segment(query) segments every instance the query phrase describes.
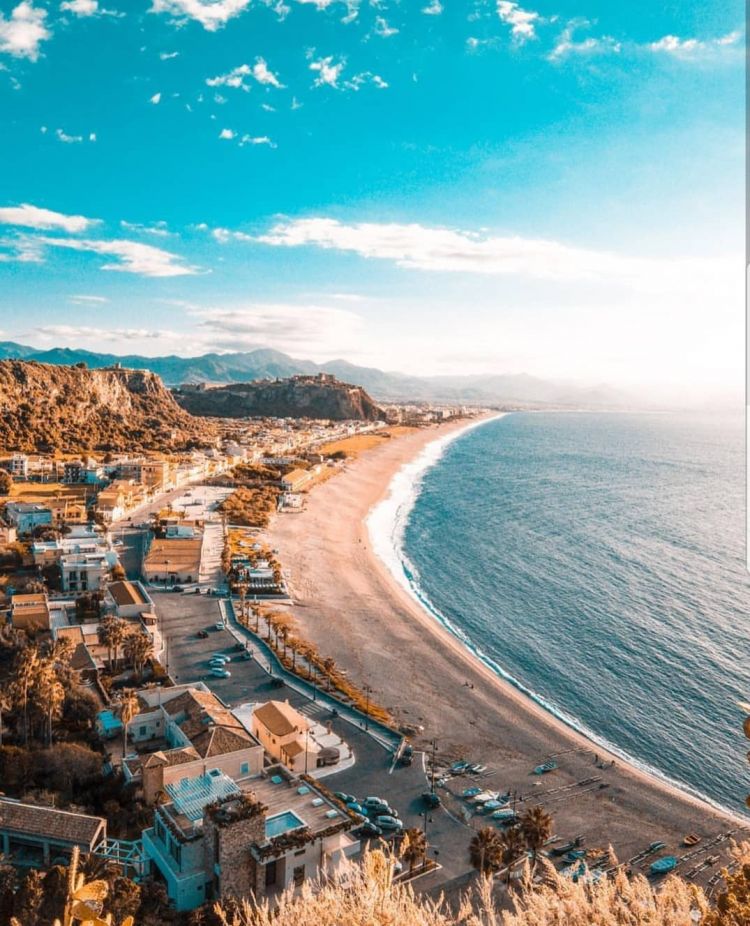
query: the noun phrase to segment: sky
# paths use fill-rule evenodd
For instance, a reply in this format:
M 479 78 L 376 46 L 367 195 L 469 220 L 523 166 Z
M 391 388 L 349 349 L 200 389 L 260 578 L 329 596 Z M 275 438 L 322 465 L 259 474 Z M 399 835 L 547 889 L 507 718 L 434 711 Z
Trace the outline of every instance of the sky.
M 416 374 L 521 373 L 686 398 L 740 395 L 744 368 L 744 6 L 736 0 L 607 3 L 590 0 L 197 0 L 0 0 L 0 338 L 40 347 L 71 346 L 117 353 L 187 355 L 271 347 L 318 362 L 342 356 L 355 363 Z

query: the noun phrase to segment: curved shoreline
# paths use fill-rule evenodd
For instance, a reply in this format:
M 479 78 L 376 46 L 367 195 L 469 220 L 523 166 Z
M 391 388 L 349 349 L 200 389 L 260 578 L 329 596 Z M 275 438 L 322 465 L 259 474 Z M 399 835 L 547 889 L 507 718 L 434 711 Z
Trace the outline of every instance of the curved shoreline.
M 484 651 L 462 628 L 446 617 L 421 588 L 415 577 L 415 568 L 409 559 L 404 543 L 409 520 L 421 493 L 424 476 L 439 464 L 449 446 L 477 428 L 506 417 L 508 413 L 501 413 L 473 421 L 462 428 L 437 438 L 423 447 L 419 454 L 404 464 L 393 476 L 383 497 L 368 511 L 365 522 L 373 550 L 393 578 L 428 616 L 456 639 L 475 660 L 549 715 L 607 754 L 617 757 L 636 771 L 707 805 L 749 827 L 750 820 L 733 811 L 708 795 L 673 777 L 645 760 L 639 759 L 595 732 L 566 709 L 556 705 L 526 685 Z
M 553 805 L 558 834 L 568 836 L 586 832 L 592 846 L 613 844 L 621 859 L 635 854 L 655 839 L 678 846 L 686 832 L 699 831 L 707 838 L 749 822 L 625 762 L 559 720 L 485 665 L 429 613 L 391 572 L 372 548 L 366 522 L 369 511 L 388 494 L 393 476 L 435 440 L 461 428 L 451 423 L 398 436 L 348 462 L 343 471 L 312 490 L 303 513 L 276 516 L 268 533 L 289 573 L 294 615 L 302 636 L 315 644 L 360 686 L 371 685 L 373 699 L 389 709 L 400 723 L 424 730 L 415 737 L 419 747 L 436 738 L 445 759 L 468 756 L 495 769 L 496 786 L 531 795 L 540 781 L 530 771 L 550 754 L 561 757 L 552 781 L 545 780 L 544 787 L 571 786 L 593 774 L 600 777 L 602 790 L 571 794 L 571 798 Z M 601 760 L 616 760 L 616 765 L 600 771 L 593 763 L 595 751 Z

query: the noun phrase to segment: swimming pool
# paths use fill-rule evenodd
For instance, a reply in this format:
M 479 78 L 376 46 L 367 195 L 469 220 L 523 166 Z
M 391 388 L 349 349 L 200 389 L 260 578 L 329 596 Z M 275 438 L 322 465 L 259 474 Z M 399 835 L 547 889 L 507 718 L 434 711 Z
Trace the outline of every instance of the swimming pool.
M 297 814 L 292 811 L 286 811 L 267 818 L 265 825 L 265 830 L 266 838 L 273 838 L 282 834 L 298 828 L 304 827 L 305 823 Z

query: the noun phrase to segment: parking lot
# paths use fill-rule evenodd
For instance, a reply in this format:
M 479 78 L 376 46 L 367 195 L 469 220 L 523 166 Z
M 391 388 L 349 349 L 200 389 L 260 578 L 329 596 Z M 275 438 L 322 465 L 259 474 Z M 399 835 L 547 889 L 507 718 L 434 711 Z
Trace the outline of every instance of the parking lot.
M 428 787 L 421 754 L 415 754 L 412 766 L 393 768 L 393 756 L 363 729 L 339 717 L 333 717 L 328 708 L 287 686 L 273 687 L 268 673 L 253 660 L 244 661 L 236 648 L 238 641 L 226 630 L 217 630 L 215 625 L 222 618 L 218 599 L 204 595 L 152 591 L 162 633 L 168 644 L 168 672 L 177 684 L 202 681 L 231 707 L 247 701 L 285 700 L 317 722 L 331 722 L 334 730 L 353 750 L 356 760 L 354 766 L 326 777 L 323 783 L 332 790 L 347 792 L 361 799 L 370 794 L 380 796 L 398 812 L 406 827 L 425 825 L 421 795 Z M 420 888 L 430 887 L 442 880 L 460 875 L 468 869 L 467 849 L 470 831 L 440 808 L 429 813 L 427 819 L 430 856 L 440 862 L 445 871 L 425 877 L 418 882 Z M 216 678 L 210 674 L 208 665 L 211 655 L 222 651 L 232 657 L 227 667 L 231 673 L 231 678 Z M 202 640 L 196 634 L 206 629 L 208 637 Z

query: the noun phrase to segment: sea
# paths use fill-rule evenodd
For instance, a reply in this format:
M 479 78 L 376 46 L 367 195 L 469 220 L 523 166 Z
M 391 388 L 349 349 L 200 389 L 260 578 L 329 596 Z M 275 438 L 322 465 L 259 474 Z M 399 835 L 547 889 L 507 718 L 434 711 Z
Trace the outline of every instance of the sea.
M 632 414 L 532 412 L 507 414 L 437 439 L 395 476 L 388 496 L 370 514 L 368 524 L 374 548 L 409 592 L 487 665 L 563 721 L 633 763 L 734 812 L 744 812 L 750 777 L 739 701 L 750 701 L 750 582 L 745 565 L 745 479 L 744 424 L 742 414 Z

